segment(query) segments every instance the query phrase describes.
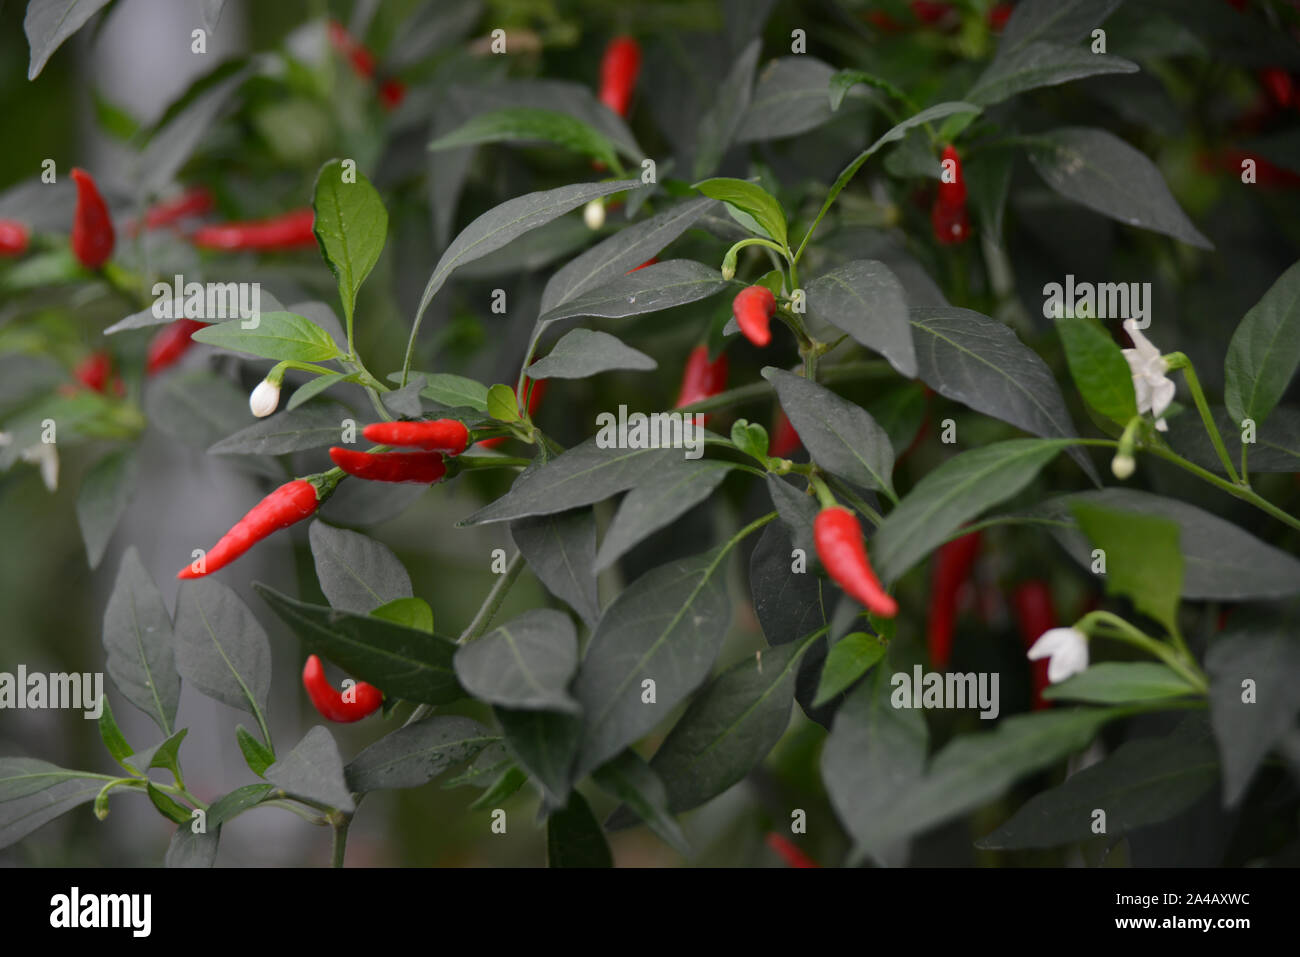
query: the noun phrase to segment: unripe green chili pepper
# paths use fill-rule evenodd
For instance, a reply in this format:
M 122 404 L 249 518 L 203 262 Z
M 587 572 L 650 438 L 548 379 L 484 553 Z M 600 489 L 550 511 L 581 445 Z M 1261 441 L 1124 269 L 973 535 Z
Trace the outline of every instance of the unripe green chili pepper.
M 92 177 L 86 171 L 75 167 L 71 173 L 77 187 L 77 200 L 70 240 L 71 250 L 84 267 L 97 270 L 110 258 L 115 244 L 115 233 L 107 207 Z
M 467 426 L 452 418 L 427 421 L 374 422 L 363 429 L 364 438 L 377 444 L 418 448 L 428 451 L 457 455 L 464 451 L 468 443 L 469 434 Z
M 859 521 L 853 513 L 841 505 L 821 509 L 814 522 L 814 540 L 819 559 L 831 578 L 852 597 L 873 613 L 883 617 L 892 617 L 897 614 L 898 606 L 894 598 L 886 593 L 870 565 Z
M 296 479 L 279 487 L 264 498 L 224 535 L 202 559 L 202 570 L 196 570 L 194 562 L 178 572 L 177 579 L 195 579 L 219 570 L 240 557 L 254 545 L 278 530 L 288 527 L 314 514 L 320 503 L 320 497 L 316 486 L 304 479 Z
M 345 472 L 355 477 L 367 480 L 384 482 L 430 484 L 437 482 L 446 475 L 446 467 L 442 454 L 437 452 L 398 452 L 376 453 L 333 447 L 328 450 L 332 461 Z
M 316 709 L 325 719 L 338 723 L 351 723 L 362 719 L 378 710 L 383 705 L 383 693 L 376 687 L 366 682 L 357 682 L 342 693 L 327 680 L 320 658 L 314 654 L 308 657 L 302 673 L 303 686 Z

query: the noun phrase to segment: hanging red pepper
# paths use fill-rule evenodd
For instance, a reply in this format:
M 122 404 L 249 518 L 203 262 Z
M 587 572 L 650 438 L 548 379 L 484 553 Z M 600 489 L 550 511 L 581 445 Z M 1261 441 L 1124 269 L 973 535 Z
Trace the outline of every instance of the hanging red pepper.
M 950 660 L 953 636 L 962 589 L 966 586 L 978 554 L 981 536 L 979 532 L 973 532 L 944 544 L 936 550 L 932 576 L 927 627 L 927 642 L 931 662 L 937 667 L 946 666 Z
M 72 251 L 82 265 L 90 269 L 99 269 L 111 256 L 115 242 L 115 233 L 107 207 L 92 177 L 85 170 L 75 168 L 70 172 L 77 186 L 77 200 L 70 240 Z
M 310 207 L 260 221 L 233 222 L 204 226 L 194 232 L 190 237 L 195 246 L 206 249 L 270 251 L 292 249 L 317 245 L 313 230 L 314 212 Z
M 942 167 L 945 171 L 946 177 L 948 168 L 952 170 L 952 181 L 941 178 L 938 189 L 938 198 L 943 205 L 951 207 L 965 206 L 967 199 L 967 192 L 960 157 L 954 146 L 949 144 L 942 150 L 941 161 Z
M 1021 637 L 1026 649 L 1030 648 L 1044 633 L 1058 625 L 1049 586 L 1045 581 L 1034 579 L 1020 583 L 1014 590 L 1012 600 Z M 1033 710 L 1040 710 L 1051 706 L 1051 702 L 1042 697 L 1043 690 L 1049 686 L 1048 671 L 1049 659 L 1032 662 L 1033 680 Z
M 1002 2 L 996 4 L 989 9 L 987 16 L 988 24 L 993 32 L 1001 32 L 1004 28 L 1014 9 L 1010 3 Z
M 933 25 L 941 21 L 948 16 L 952 9 L 951 4 L 944 2 L 933 2 L 933 0 L 911 0 L 910 6 L 913 13 L 920 22 L 927 25 Z
M 29 233 L 27 227 L 22 223 L 12 220 L 0 220 L 0 257 L 16 257 L 21 255 L 27 250 L 29 243 Z
M 316 710 L 326 719 L 338 723 L 351 723 L 362 719 L 379 710 L 383 703 L 383 693 L 376 687 L 366 682 L 356 682 L 341 693 L 327 680 L 320 658 L 313 653 L 306 661 L 302 674 L 303 685 Z
M 776 414 L 769 446 L 769 456 L 781 458 L 788 458 L 801 449 L 801 440 L 784 411 L 778 407 Z
M 728 360 L 724 351 L 710 364 L 708 347 L 702 344 L 694 348 L 689 357 L 684 369 L 683 379 L 675 408 L 681 408 L 718 394 L 725 389 L 728 373 Z
M 771 339 L 770 320 L 775 315 L 776 305 L 775 297 L 767 287 L 760 285 L 752 285 L 738 292 L 733 301 L 733 314 L 743 334 L 755 345 L 761 347 L 768 345 Z
M 204 323 L 191 319 L 177 319 L 161 329 L 150 342 L 147 353 L 146 373 L 151 376 L 156 374 L 178 361 L 191 346 L 193 333 L 205 327 Z
M 1261 83 L 1268 93 L 1276 107 L 1285 109 L 1291 105 L 1294 99 L 1294 87 L 1291 75 L 1283 69 L 1277 68 L 1266 68 L 1260 70 L 1258 74 Z
M 637 271 L 646 267 L 657 263 L 658 262 L 657 258 L 654 257 L 628 271 L 628 274 Z
M 464 424 L 451 418 L 426 421 L 381 422 L 368 425 L 363 429 L 363 435 L 368 441 L 384 445 L 419 448 L 428 451 L 457 455 L 464 451 L 468 443 L 469 432 Z
M 442 454 L 437 452 L 400 452 L 372 453 L 332 446 L 328 452 L 332 461 L 346 473 L 365 480 L 399 483 L 433 484 L 446 475 L 446 467 Z
M 831 506 L 820 510 L 814 522 L 814 541 L 819 559 L 831 578 L 852 597 L 873 613 L 886 618 L 896 616 L 898 609 L 897 601 L 886 593 L 870 565 L 860 524 L 856 516 L 849 510 L 841 506 Z
M 198 186 L 186 190 L 175 198 L 154 204 L 146 213 L 143 223 L 145 229 L 156 229 L 171 225 L 181 220 L 202 215 L 212 210 L 215 205 L 214 197 L 206 187 Z
M 318 489 L 308 480 L 296 479 L 279 487 L 264 498 L 224 535 L 204 556 L 202 571 L 195 570 L 193 562 L 178 573 L 177 579 L 195 579 L 219 570 L 239 558 L 253 546 L 276 531 L 290 526 L 314 514 L 319 505 Z
M 629 36 L 620 36 L 611 40 L 607 46 L 601 61 L 599 97 L 602 102 L 621 117 L 628 114 L 641 63 L 641 50 L 636 40 Z
M 936 240 L 942 244 L 948 245 L 962 243 L 969 237 L 970 225 L 966 206 L 967 192 L 959 154 L 950 143 L 943 150 L 941 159 L 945 178 L 951 169 L 952 182 L 941 178 L 931 213 L 932 226 Z
M 112 359 L 107 351 L 98 351 L 88 356 L 79 363 L 74 370 L 74 377 L 83 385 L 96 392 L 108 394 L 111 385 L 113 393 L 121 395 L 125 392 L 120 378 L 114 376 L 110 379 L 112 372 Z
M 771 849 L 779 855 L 788 866 L 798 868 L 817 868 L 821 866 L 817 863 L 790 840 L 777 832 L 769 832 L 766 837 L 766 842 Z
M 357 75 L 368 80 L 374 78 L 376 70 L 376 59 L 371 51 L 363 44 L 354 39 L 340 22 L 331 20 L 328 25 L 328 35 L 332 45 L 350 64 Z M 379 85 L 378 94 L 381 104 L 388 110 L 395 109 L 403 100 L 406 90 L 405 84 L 394 78 L 388 78 Z

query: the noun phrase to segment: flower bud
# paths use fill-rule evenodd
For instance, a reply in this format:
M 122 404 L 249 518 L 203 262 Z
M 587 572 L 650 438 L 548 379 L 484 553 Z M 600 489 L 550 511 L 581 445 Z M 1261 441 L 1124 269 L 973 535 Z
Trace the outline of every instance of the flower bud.
M 1114 457 L 1111 464 L 1112 472 L 1117 479 L 1125 480 L 1132 476 L 1135 470 L 1135 458 L 1130 454 L 1122 452 Z
M 279 400 L 281 388 L 279 382 L 273 382 L 268 378 L 259 383 L 250 396 L 249 405 L 253 415 L 260 418 L 268 416 L 276 410 Z
M 597 230 L 601 229 L 605 221 L 605 208 L 603 198 L 597 198 L 590 201 L 584 208 L 584 221 L 588 228 L 592 230 Z

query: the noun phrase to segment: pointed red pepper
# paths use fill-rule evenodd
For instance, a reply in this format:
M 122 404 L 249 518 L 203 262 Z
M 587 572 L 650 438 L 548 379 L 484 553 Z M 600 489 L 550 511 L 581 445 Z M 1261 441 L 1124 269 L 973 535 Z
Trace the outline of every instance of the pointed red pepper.
M 771 291 L 763 285 L 752 285 L 738 292 L 733 301 L 733 314 L 743 334 L 756 346 L 763 347 L 769 344 L 771 339 L 770 322 L 776 311 L 776 301 Z
M 195 246 L 206 249 L 271 251 L 300 248 L 317 245 L 313 230 L 314 212 L 310 207 L 260 221 L 231 222 L 204 226 L 194 232 L 190 238 Z
M 897 601 L 886 593 L 870 565 L 860 524 L 856 516 L 849 510 L 840 505 L 821 509 L 814 522 L 814 541 L 819 559 L 831 578 L 848 594 L 873 613 L 886 618 L 896 616 L 898 609 Z
M 82 265 L 90 269 L 98 269 L 110 258 L 115 244 L 115 232 L 107 207 L 92 177 L 85 170 L 75 168 L 70 172 L 77 186 L 77 200 L 70 240 L 72 251 Z
M 962 590 L 969 578 L 978 554 L 981 536 L 979 532 L 972 532 L 944 544 L 936 550 L 932 575 L 927 626 L 927 642 L 931 662 L 937 667 L 946 666 L 950 660 L 953 636 Z
M 351 723 L 362 719 L 380 709 L 383 703 L 383 693 L 376 687 L 366 682 L 357 682 L 341 693 L 327 679 L 320 658 L 314 654 L 308 657 L 302 673 L 303 685 L 316 710 L 326 719 L 338 723 Z
M 686 364 L 679 394 L 675 407 L 681 408 L 717 394 L 725 389 L 728 372 L 728 361 L 725 353 L 720 354 L 716 360 L 710 363 L 709 358 L 709 351 L 706 345 L 698 345 L 691 353 Z
M 376 444 L 416 448 L 432 452 L 440 452 L 452 455 L 460 454 L 467 446 L 469 434 L 465 424 L 453 419 L 439 419 L 426 421 L 401 421 L 373 423 L 363 429 L 363 437 Z
M 178 361 L 191 346 L 193 333 L 205 327 L 204 323 L 191 319 L 178 319 L 161 329 L 150 342 L 147 353 L 146 373 L 152 377 Z
M 332 461 L 345 472 L 355 477 L 366 480 L 399 483 L 434 484 L 446 475 L 446 467 L 442 454 L 437 452 L 400 452 L 372 453 L 331 446 L 329 453 Z
M 610 41 L 603 55 L 600 71 L 599 100 L 620 116 L 627 116 L 641 65 L 641 50 L 636 40 L 629 36 L 619 36 Z
M 202 570 L 196 570 L 193 562 L 178 573 L 177 579 L 196 579 L 219 570 L 239 558 L 254 545 L 275 532 L 310 517 L 319 507 L 318 491 L 312 483 L 302 479 L 296 479 L 281 486 L 269 494 L 232 527 L 204 556 Z
M 1050 589 L 1045 581 L 1034 579 L 1019 584 L 1013 592 L 1012 599 L 1019 631 L 1026 649 L 1030 648 L 1046 631 L 1058 626 Z M 1042 691 L 1050 685 L 1047 673 L 1049 659 L 1032 662 L 1033 678 L 1033 710 L 1040 710 L 1051 706 L 1051 702 L 1042 697 Z

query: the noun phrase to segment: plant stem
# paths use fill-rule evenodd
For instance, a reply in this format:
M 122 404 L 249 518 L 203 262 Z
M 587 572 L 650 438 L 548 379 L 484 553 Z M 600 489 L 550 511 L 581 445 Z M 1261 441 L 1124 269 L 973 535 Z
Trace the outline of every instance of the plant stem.
M 1097 636 L 1120 640 L 1139 648 L 1161 660 L 1203 694 L 1208 688 L 1208 682 L 1183 644 L 1178 651 L 1149 636 L 1118 615 L 1105 611 L 1094 611 L 1082 617 L 1073 627 L 1091 635 L 1093 626 L 1102 625 L 1106 629 Z
M 1245 484 L 1238 476 L 1204 396 L 1200 383 L 1190 359 L 1183 352 L 1174 352 L 1163 357 L 1170 370 L 1181 369 L 1205 428 L 1232 484 Z
M 333 833 L 331 857 L 331 866 L 335 868 L 343 868 L 348 832 L 351 821 L 350 815 L 338 814 L 331 818 Z
M 1261 497 L 1251 489 L 1228 481 L 1188 461 L 1170 450 L 1157 446 L 1152 446 L 1146 450 L 1174 464 L 1233 496 L 1251 504 L 1294 529 L 1300 530 L 1300 520 L 1294 517 Z
M 462 644 L 480 637 L 503 602 L 506 595 L 522 569 L 524 562 L 522 552 L 517 551 L 508 563 L 504 572 L 500 574 L 478 612 L 456 642 Z

